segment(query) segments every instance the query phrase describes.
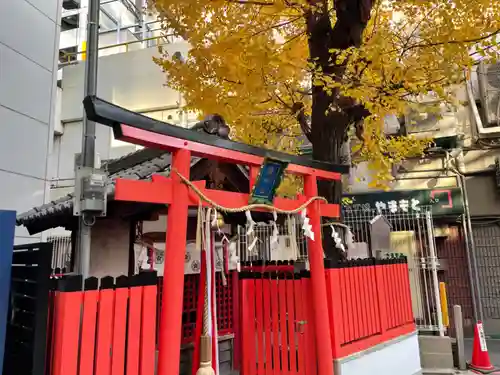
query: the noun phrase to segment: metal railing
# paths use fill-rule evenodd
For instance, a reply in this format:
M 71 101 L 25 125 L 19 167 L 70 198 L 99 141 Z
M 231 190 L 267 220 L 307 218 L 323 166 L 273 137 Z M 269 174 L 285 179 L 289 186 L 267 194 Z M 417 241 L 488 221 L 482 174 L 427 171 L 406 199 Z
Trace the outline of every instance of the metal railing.
M 52 243 L 53 247 L 51 267 L 54 273 L 57 268 L 60 271 L 57 273 L 66 273 L 71 271 L 72 255 L 72 251 L 71 236 L 58 235 L 54 236 L 50 236 L 47 238 L 47 242 Z
M 175 35 L 171 34 L 164 35 L 146 38 L 120 43 L 99 47 L 98 52 L 106 51 L 106 52 L 115 48 L 120 50 L 115 53 L 127 53 L 135 46 L 139 47 L 136 50 L 142 49 L 156 47 L 172 43 L 174 42 Z M 81 51 L 70 53 L 68 53 L 61 51 L 62 56 L 59 59 L 59 69 L 69 65 L 77 64 L 85 60 L 80 56 L 86 55 L 86 51 Z M 105 55 L 110 55 L 114 53 L 108 53 Z M 120 47 L 124 47 L 123 51 Z
M 292 260 L 304 261 L 307 260 L 307 242 L 304 236 L 301 223 L 299 217 L 291 216 L 292 223 L 277 224 L 278 234 L 277 243 L 272 243 L 271 239 L 273 234 L 274 229 L 273 225 L 268 223 L 258 222 L 254 228 L 253 234 L 247 234 L 248 229 L 248 225 L 242 226 L 238 226 L 238 249 L 240 261 L 245 262 L 265 261 Z M 254 248 L 250 247 L 255 238 L 257 239 Z
M 444 330 L 441 307 L 441 299 L 437 275 L 439 264 L 437 257 L 431 210 L 429 206 L 420 206 L 417 211 L 405 211 L 398 209 L 397 211 L 369 209 L 349 209 L 344 212 L 344 223 L 349 226 L 354 237 L 354 242 L 361 245 L 360 249 L 366 249 L 366 254 L 357 253 L 355 257 L 375 256 L 371 244 L 372 240 L 371 221 L 380 214 L 384 216 L 391 226 L 390 248 L 388 252 L 406 255 L 408 259 L 408 263 L 413 312 L 417 326 L 420 331 L 428 331 L 443 334 Z

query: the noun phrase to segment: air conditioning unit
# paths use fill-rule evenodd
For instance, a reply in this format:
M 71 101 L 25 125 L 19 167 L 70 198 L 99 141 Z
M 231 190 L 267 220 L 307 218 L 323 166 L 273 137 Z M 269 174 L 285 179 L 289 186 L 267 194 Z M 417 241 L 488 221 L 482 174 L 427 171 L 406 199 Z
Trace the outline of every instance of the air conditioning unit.
M 457 135 L 457 125 L 458 123 L 455 110 L 447 104 L 443 103 L 440 106 L 440 111 L 438 113 L 430 108 L 426 111 L 425 106 L 419 111 L 413 110 L 406 114 L 405 118 L 406 128 L 408 133 L 418 138 L 435 138 L 452 137 Z M 429 103 L 430 106 L 437 103 Z
M 477 71 L 478 77 L 478 84 L 481 107 L 480 111 L 484 128 L 500 127 L 500 63 L 487 65 L 480 61 Z

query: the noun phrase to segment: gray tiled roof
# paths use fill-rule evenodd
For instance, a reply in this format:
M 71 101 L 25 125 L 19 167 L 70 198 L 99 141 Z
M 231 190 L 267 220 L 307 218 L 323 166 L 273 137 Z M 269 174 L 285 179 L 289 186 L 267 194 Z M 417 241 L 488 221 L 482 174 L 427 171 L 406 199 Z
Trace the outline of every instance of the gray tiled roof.
M 110 160 L 106 164 L 110 178 L 107 186 L 108 196 L 108 200 L 114 200 L 115 180 L 121 178 L 139 180 L 150 179 L 153 174 L 169 174 L 170 170 L 171 154 L 161 150 L 153 149 L 142 149 L 117 159 Z M 69 194 L 56 200 L 32 209 L 17 216 L 17 225 L 25 225 L 27 228 L 35 222 L 47 219 L 54 216 L 62 216 L 71 215 L 73 208 L 73 194 Z M 192 165 L 196 164 L 201 159 L 197 158 L 193 158 Z

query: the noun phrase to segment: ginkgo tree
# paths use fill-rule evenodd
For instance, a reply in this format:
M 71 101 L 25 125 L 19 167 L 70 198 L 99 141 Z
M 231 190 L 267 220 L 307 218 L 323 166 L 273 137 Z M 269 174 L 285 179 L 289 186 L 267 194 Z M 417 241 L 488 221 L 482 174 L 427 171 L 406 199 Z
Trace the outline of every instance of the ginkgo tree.
M 164 31 L 181 37 L 190 44 L 189 55 L 177 60 L 164 51 L 155 62 L 165 70 L 168 85 L 180 91 L 185 98 L 186 108 L 204 113 L 220 113 L 232 127 L 236 137 L 245 142 L 266 147 L 291 151 L 297 150 L 303 133 L 312 143 L 314 159 L 339 163 L 342 156 L 342 147 L 348 139 L 355 139 L 352 151 L 357 160 L 369 160 L 374 181 L 388 181 L 391 177 L 391 166 L 408 157 L 418 155 L 428 146 L 429 140 L 405 136 L 387 137 L 384 133 L 384 118 L 389 115 L 400 115 L 419 102 L 419 96 L 431 94 L 444 101 L 453 101 L 450 88 L 464 80 L 464 70 L 472 65 L 478 56 L 494 59 L 497 53 L 497 37 L 500 33 L 500 1 L 481 0 L 150 0 L 150 6 L 158 15 Z M 340 199 L 341 187 L 324 183 L 319 186 L 320 194 L 331 200 Z

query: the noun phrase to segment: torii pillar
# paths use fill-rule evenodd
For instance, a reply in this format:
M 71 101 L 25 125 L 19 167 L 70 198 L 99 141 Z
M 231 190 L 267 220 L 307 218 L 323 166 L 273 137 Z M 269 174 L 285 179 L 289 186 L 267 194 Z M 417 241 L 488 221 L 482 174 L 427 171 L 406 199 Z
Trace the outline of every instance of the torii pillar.
M 158 121 L 116 106 L 95 97 L 88 97 L 83 100 L 87 116 L 90 120 L 112 127 L 116 139 L 149 147 L 169 150 L 172 154 L 172 168 L 189 180 L 191 156 L 201 157 L 224 162 L 247 165 L 253 170 L 261 166 L 266 156 L 289 161 L 287 172 L 302 175 L 305 182 L 305 195 L 294 200 L 279 198 L 275 199 L 274 206 L 280 209 L 293 210 L 310 198 L 317 195 L 317 178 L 339 181 L 342 173 L 348 173 L 348 167 L 319 162 L 293 155 L 263 149 L 196 132 Z M 153 176 L 152 182 L 121 179 L 116 180 L 115 200 L 163 204 L 169 204 L 167 223 L 165 261 L 162 303 L 160 319 L 158 375 L 179 375 L 184 281 L 184 260 L 186 243 L 188 210 L 189 206 L 198 206 L 200 200 L 179 177 L 176 173 L 171 173 L 171 177 Z M 315 337 L 317 349 L 319 375 L 333 375 L 333 363 L 324 264 L 324 258 L 321 237 L 321 216 L 339 218 L 340 204 L 326 204 L 315 200 L 308 208 L 308 215 L 313 230 L 317 236 L 316 241 L 308 240 L 309 258 L 311 273 L 311 281 L 315 318 Z M 246 194 L 206 189 L 203 182 L 193 182 L 207 197 L 228 208 L 239 208 L 248 204 L 250 196 Z

